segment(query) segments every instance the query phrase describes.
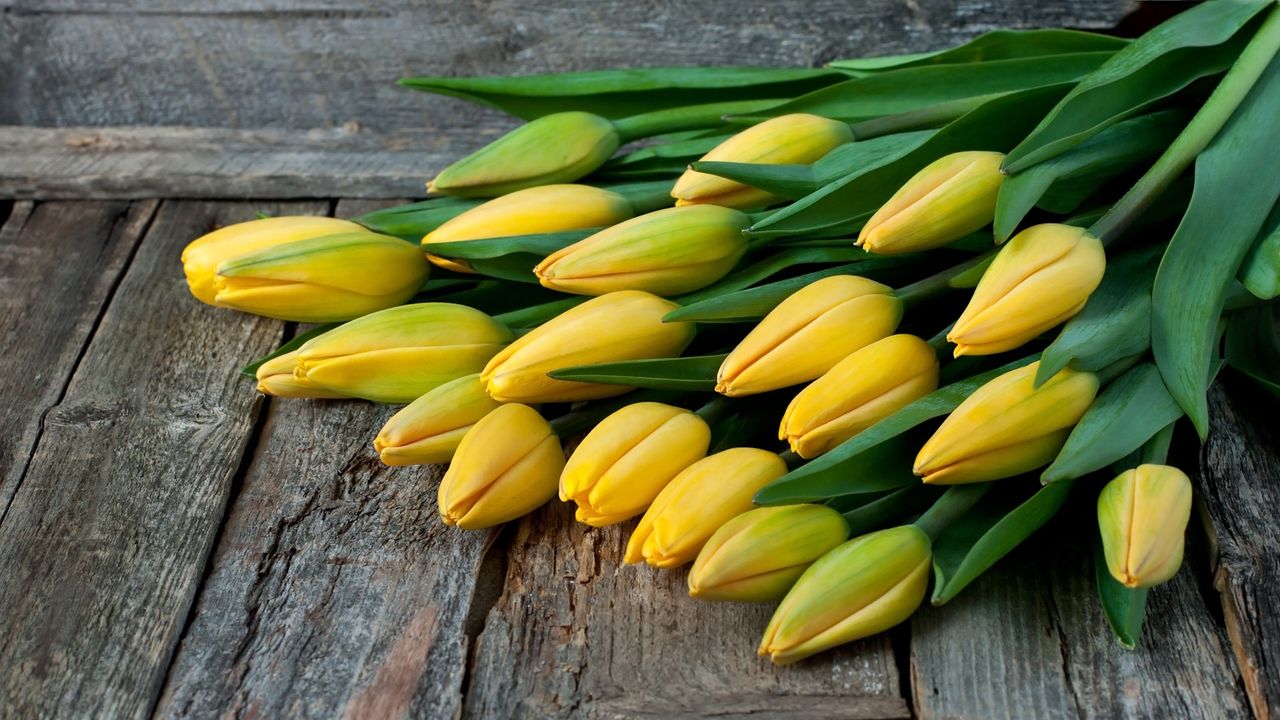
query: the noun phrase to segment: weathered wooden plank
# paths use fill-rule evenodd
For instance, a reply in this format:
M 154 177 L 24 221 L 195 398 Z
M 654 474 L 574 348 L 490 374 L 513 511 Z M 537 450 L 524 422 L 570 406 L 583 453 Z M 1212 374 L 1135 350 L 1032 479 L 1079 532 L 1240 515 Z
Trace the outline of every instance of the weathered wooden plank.
M 370 443 L 392 408 L 361 402 L 271 400 L 264 427 L 218 543 L 187 630 L 176 655 L 156 715 L 163 717 L 206 717 L 228 715 L 254 717 L 452 718 L 459 711 L 468 642 L 465 623 L 490 535 L 454 532 L 439 522 L 435 499 L 440 467 L 388 468 L 381 464 Z M 342 202 L 338 214 L 356 214 L 375 209 L 370 203 Z M 252 395 L 251 384 L 241 381 L 237 394 Z
M 0 337 L 4 337 L 4 372 L 0 373 L 0 397 L 6 398 L 0 409 L 0 518 L 4 513 L 39 436 L 43 414 L 58 401 L 99 316 L 155 209 L 155 203 L 47 203 L 36 206 L 29 202 L 16 203 L 0 234 Z
M 597 530 L 574 522 L 567 507 L 556 502 L 519 522 L 507 555 L 506 584 L 479 637 L 465 708 L 466 716 L 486 718 L 892 718 L 909 716 L 889 639 L 884 635 L 784 669 L 756 657 L 755 648 L 771 613 L 771 606 L 699 602 L 687 596 L 686 572 L 620 565 L 625 543 L 634 523 Z
M 1173 581 L 1151 592 L 1142 641 L 1134 651 L 1126 651 L 1114 641 L 1098 602 L 1088 553 L 1090 538 L 1085 532 L 1075 544 L 1059 536 L 1038 538 L 1002 562 L 945 607 L 923 609 L 911 623 L 911 653 L 914 706 L 920 718 L 1131 718 L 1246 718 L 1246 705 L 1224 633 L 1199 594 L 1192 569 L 1186 566 Z M 1050 532 L 1068 532 L 1056 526 Z
M 221 520 L 231 482 L 254 423 L 256 401 L 234 375 L 242 355 L 262 352 L 279 341 L 282 323 L 204 307 L 189 297 L 176 260 L 184 243 L 219 224 L 252 216 L 254 212 L 316 211 L 315 205 L 166 203 L 161 208 L 113 297 L 60 402 L 46 414 L 41 437 L 0 528 L 0 612 L 7 628 L 0 639 L 0 717 L 144 717 L 152 707 Z
M 1255 717 L 1261 718 L 1280 717 L 1280 601 L 1276 600 L 1280 581 L 1280 522 L 1276 519 L 1280 501 L 1280 436 L 1275 425 L 1274 400 L 1260 394 L 1239 377 L 1228 377 L 1230 393 L 1216 387 L 1211 393 L 1212 432 L 1200 455 L 1199 499 L 1211 532 L 1215 587 L 1221 592 L 1226 624 Z
M 654 3 L 608 0 L 586 4 L 573 0 L 388 3 L 359 3 L 348 0 L 279 0 L 266 6 L 254 1 L 2 0 L 0 19 L 0 95 L 10 100 L 0 106 L 0 123 L 32 126 L 169 125 L 254 128 L 337 127 L 351 122 L 383 132 L 401 128 L 467 129 L 483 114 L 451 100 L 432 98 L 395 87 L 394 79 L 411 74 L 443 75 L 517 73 L 621 67 L 719 64 L 813 66 L 843 56 L 922 51 L 953 44 L 995 27 L 1110 27 L 1137 4 L 1132 0 L 971 0 L 958 4 L 953 0 L 867 0 L 854 4 L 839 0 L 783 0 L 778 2 Z

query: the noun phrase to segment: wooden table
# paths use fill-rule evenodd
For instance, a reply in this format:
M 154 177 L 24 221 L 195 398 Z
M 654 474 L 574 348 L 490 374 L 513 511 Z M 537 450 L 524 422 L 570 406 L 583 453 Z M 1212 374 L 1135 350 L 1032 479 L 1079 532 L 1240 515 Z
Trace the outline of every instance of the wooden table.
M 1202 451 L 1187 454 L 1207 532 L 1193 531 L 1185 570 L 1152 596 L 1144 643 L 1131 653 L 1112 642 L 1094 596 L 1083 538 L 1059 529 L 1019 550 L 945 608 L 926 608 L 906 627 L 788 668 L 777 669 L 753 656 L 769 608 L 696 602 L 685 594 L 685 574 L 619 565 L 630 524 L 599 531 L 578 525 L 558 502 L 498 531 L 464 532 L 443 527 L 435 513 L 436 468 L 385 468 L 369 443 L 392 409 L 359 402 L 278 401 L 261 398 L 235 370 L 295 334 L 295 325 L 207 308 L 188 297 L 176 257 L 190 238 L 261 212 L 354 215 L 415 193 L 434 168 L 510 126 L 499 115 L 395 89 L 382 82 L 411 71 L 457 73 L 711 62 L 810 65 L 839 56 L 938 47 L 998 25 L 1111 27 L 1130 9 L 1123 2 L 1027 3 L 940 0 L 707 5 L 541 2 L 536 7 L 438 2 L 412 9 L 287 2 L 268 12 L 249 2 L 141 4 L 5 1 L 0 22 L 0 209 L 0 331 L 4 338 L 0 399 L 0 717 L 369 717 L 799 718 L 1264 717 L 1280 705 L 1280 629 L 1277 625 L 1280 475 L 1274 412 L 1233 376 L 1213 395 L 1214 433 Z

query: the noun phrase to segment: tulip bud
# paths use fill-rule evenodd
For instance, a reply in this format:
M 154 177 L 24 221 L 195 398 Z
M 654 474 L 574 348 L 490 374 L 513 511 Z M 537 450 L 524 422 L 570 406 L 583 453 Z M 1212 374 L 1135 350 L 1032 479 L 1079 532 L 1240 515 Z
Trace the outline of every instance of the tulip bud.
M 752 507 L 752 498 L 757 491 L 786 473 L 786 466 L 778 455 L 757 448 L 732 448 L 704 458 L 685 468 L 660 492 L 640 521 L 628 542 L 624 557 L 626 563 L 644 562 L 663 569 L 677 567 L 693 560 L 713 533 L 723 524 Z
M 889 287 L 861 277 L 842 275 L 820 279 L 792 294 L 768 314 L 725 359 L 718 372 L 716 391 L 730 397 L 750 395 L 799 384 L 818 378 L 855 351 L 893 333 L 902 316 L 902 306 Z
M 729 272 L 746 251 L 747 239 L 743 232 L 751 223 L 748 216 L 736 210 L 710 205 L 658 210 L 608 228 L 548 256 L 533 270 L 544 287 L 563 292 L 588 295 L 597 295 L 620 290 L 642 290 L 664 296 L 671 296 L 701 288 L 714 282 Z
M 700 160 L 762 164 L 811 164 L 838 146 L 853 141 L 851 128 L 845 123 L 809 114 L 797 113 L 775 117 L 748 128 L 729 138 L 703 156 Z M 671 193 L 678 205 L 713 204 L 731 208 L 748 209 L 763 207 L 780 199 L 775 195 L 729 179 L 689 169 L 677 181 Z
M 524 189 L 488 201 L 453 218 L 422 238 L 423 249 L 429 251 L 444 243 L 521 235 L 558 232 L 611 226 L 633 216 L 632 204 L 623 196 L 610 191 L 585 185 L 557 184 Z M 428 254 L 429 260 L 438 266 L 457 271 L 470 272 L 470 267 L 465 262 Z
M 1082 309 L 1091 293 L 1101 282 L 1105 268 L 1105 255 L 1101 242 L 1083 229 L 1059 224 L 1043 224 L 1028 228 L 1019 233 L 1002 248 L 982 277 L 968 305 L 947 337 L 956 347 L 954 356 L 995 354 L 1019 347 L 1043 332 L 1066 321 Z
M 465 306 L 447 303 L 421 303 L 392 308 L 358 318 L 310 340 L 298 350 L 297 376 L 334 392 L 378 402 L 407 403 L 446 382 L 476 372 L 513 337 L 509 329 L 481 312 Z
M 1039 362 L 1006 372 L 986 383 L 961 403 L 946 419 L 921 449 L 915 461 L 914 471 L 925 483 L 946 485 L 987 481 L 1009 477 L 1035 469 L 1052 461 L 1064 444 L 1071 430 L 1092 403 L 1100 384 L 1094 374 L 1063 369 L 1037 388 L 1033 386 Z
M 491 359 L 481 374 L 490 395 L 502 402 L 567 402 L 612 397 L 630 391 L 626 386 L 556 380 L 547 376 L 550 371 L 574 366 L 617 361 L 678 356 L 694 337 L 693 323 L 662 323 L 663 316 L 677 308 L 676 304 L 642 291 L 621 291 L 594 298 L 565 312 L 518 339 Z
M 427 186 L 429 192 L 460 197 L 493 197 L 535 186 L 572 182 L 594 171 L 613 155 L 620 145 L 620 138 L 613 124 L 605 118 L 586 112 L 572 111 L 547 115 L 529 122 L 441 171 Z
M 1192 499 L 1192 488 L 1189 478 L 1177 468 L 1164 465 L 1145 464 L 1121 474 L 1107 484 L 1099 495 L 1097 509 L 1105 559 L 1110 573 L 1117 581 L 1131 588 L 1151 587 L 1171 579 L 1177 572 L 1182 562 L 1186 528 L 1190 518 Z
M 804 572 L 779 605 L 764 634 L 758 652 L 780 665 L 790 664 L 827 649 L 879 633 L 905 621 L 922 603 L 927 588 L 932 556 L 930 538 L 916 526 L 906 525 L 875 532 L 845 542 L 821 557 Z
M 971 151 L 955 153 L 936 160 L 918 173 L 896 192 L 867 222 L 860 231 L 856 244 L 871 253 L 894 254 L 920 251 L 947 245 L 993 222 L 998 192 L 1005 176 L 999 170 L 1005 155 L 1000 153 Z
M 450 461 L 462 439 L 472 426 L 502 404 L 489 397 L 476 372 L 442 384 L 418 398 L 391 417 L 378 434 L 373 444 L 383 463 L 389 465 L 405 465 L 446 463 Z
M 439 487 L 438 498 L 439 511 L 444 522 L 465 529 L 482 529 L 518 518 L 539 507 L 555 495 L 557 480 L 564 466 L 564 458 L 559 439 L 550 426 L 536 411 L 525 405 L 509 404 L 498 407 L 476 423 L 463 438 Z
M 932 348 L 917 336 L 898 334 L 881 339 L 854 352 L 797 394 L 787 408 L 780 426 L 779 439 L 788 441 L 793 452 L 807 460 L 826 452 L 913 401 L 937 389 L 939 364 Z
M 257 389 L 263 394 L 280 397 L 329 399 L 346 397 L 340 393 L 325 388 L 295 375 L 298 351 L 293 351 L 271 359 L 261 364 L 256 371 Z
M 184 248 L 181 259 L 192 296 L 207 304 L 215 306 L 215 277 L 218 266 L 227 260 L 271 247 L 324 236 L 369 231 L 354 222 L 330 217 L 305 216 L 267 218 L 238 223 L 210 232 L 193 241 Z
M 703 599 L 748 602 L 774 602 L 782 599 L 800 576 L 812 563 L 848 539 L 848 527 L 842 516 L 830 507 L 813 504 L 755 508 L 733 518 L 716 531 L 699 553 L 688 577 L 690 595 Z
M 663 488 L 681 471 L 704 456 L 710 443 L 711 431 L 704 419 L 688 410 L 656 402 L 642 402 L 623 407 L 599 423 L 580 443 L 566 464 L 560 483 L 559 496 L 562 501 L 577 502 L 576 520 L 595 527 L 601 527 L 623 521 L 644 512 Z

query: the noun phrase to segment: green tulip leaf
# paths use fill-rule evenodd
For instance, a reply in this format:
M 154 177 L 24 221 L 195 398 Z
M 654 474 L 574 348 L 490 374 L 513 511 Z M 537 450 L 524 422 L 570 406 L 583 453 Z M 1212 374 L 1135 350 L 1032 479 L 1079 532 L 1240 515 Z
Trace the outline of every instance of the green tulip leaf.
M 1274 143 L 1276 118 L 1280 116 L 1280 58 L 1274 58 L 1222 129 L 1195 161 L 1193 198 L 1163 257 L 1153 288 L 1152 346 L 1156 362 L 1173 398 L 1182 406 L 1203 439 L 1208 435 L 1207 393 L 1212 361 L 1216 354 L 1219 318 L 1230 286 L 1280 194 L 1280 164 L 1271 153 L 1258 151 Z
M 1116 640 L 1126 649 L 1131 650 L 1135 648 L 1140 638 L 1149 588 L 1128 588 L 1113 577 L 1107 567 L 1100 538 L 1095 538 L 1093 562 L 1099 599 L 1110 627 Z
M 527 254 L 536 255 L 540 259 L 589 236 L 599 231 L 599 228 L 591 229 L 501 237 L 441 243 L 433 243 L 424 247 L 433 255 L 470 261 L 499 258 L 514 254 Z
M 664 390 L 714 391 L 716 374 L 727 354 L 716 355 L 638 360 L 578 366 L 551 371 L 547 374 L 554 379 L 581 382 L 624 385 L 641 388 Z
M 904 437 L 890 437 L 845 461 L 840 474 L 831 473 L 809 478 L 808 482 L 798 483 L 783 482 L 785 477 L 767 486 L 755 495 L 756 505 L 780 505 L 822 501 L 837 497 L 878 492 L 921 484 L 920 480 L 910 471 L 917 447 Z
M 1096 372 L 1121 359 L 1146 352 L 1150 344 L 1151 292 L 1160 247 L 1125 254 L 1109 262 L 1102 282 L 1089 298 L 1084 309 L 1067 322 L 1057 337 L 1043 352 L 1035 381 L 1038 386 L 1069 365 L 1075 369 Z
M 1280 204 L 1277 204 L 1272 210 L 1259 236 L 1238 275 L 1239 279 L 1252 294 L 1261 299 L 1268 300 L 1280 296 Z
M 843 516 L 849 527 L 851 537 L 901 524 L 908 518 L 924 510 L 942 494 L 940 489 L 920 483 L 910 485 L 872 496 L 872 500 L 843 511 Z
M 586 111 L 610 118 L 620 118 L 648 112 L 697 104 L 743 100 L 793 97 L 844 79 L 846 75 L 827 69 L 736 67 L 680 67 L 609 70 L 513 76 L 453 77 L 411 77 L 400 80 L 401 85 L 418 90 L 455 97 L 496 108 L 527 120 L 555 112 Z
M 1197 80 L 1227 70 L 1249 37 L 1240 30 L 1270 3 L 1259 0 L 1234 0 L 1229 2 L 1211 2 L 1192 7 L 1151 30 L 1115 54 L 1096 71 L 1083 79 L 1043 120 L 1025 140 L 1010 152 L 1004 163 L 1007 172 L 1016 173 L 1055 156 L 1080 143 L 1104 129 L 1186 88 Z
M 402 238 L 414 242 L 419 242 L 423 236 L 439 227 L 449 220 L 482 203 L 484 200 L 438 197 L 423 201 L 377 210 L 352 219 L 372 231 Z
M 860 473 L 873 466 L 867 460 L 870 451 L 929 420 L 948 414 L 983 384 L 1008 371 L 1035 361 L 1036 357 L 1032 356 L 1013 361 L 1000 367 L 943 387 L 900 409 L 821 456 L 793 470 L 756 493 L 756 503 L 763 505 L 785 504 L 789 502 L 808 501 L 864 491 L 860 489 Z M 914 457 L 910 454 L 901 461 L 899 470 L 909 475 Z
M 1162 111 L 1124 121 L 1105 130 L 1075 148 L 1008 178 L 1002 185 L 999 193 L 994 224 L 996 241 L 1001 244 L 1012 235 L 1022 220 L 1033 207 L 1039 206 L 1059 214 L 1071 212 L 1104 182 L 1148 159 L 1152 159 L 1165 149 L 1185 124 L 1185 115 L 1177 111 Z
M 649 146 L 617 157 L 609 161 L 593 174 L 591 178 L 610 179 L 628 179 L 677 177 L 691 164 L 731 136 L 726 134 L 719 133 L 712 135 Z
M 297 335 L 292 339 L 272 352 L 253 361 L 239 370 L 241 375 L 256 381 L 256 372 L 260 366 L 273 359 L 298 349 L 309 340 L 337 327 L 342 323 L 326 323 L 314 327 Z
M 590 299 L 585 296 L 573 296 L 526 307 L 519 310 L 515 310 L 494 316 L 494 319 L 513 329 L 531 329 Z M 520 286 L 516 286 L 521 291 L 527 293 L 529 288 Z
M 1068 481 L 1041 487 L 1028 497 L 1012 488 L 1018 480 L 1003 480 L 998 483 L 1003 492 L 992 493 L 967 514 L 942 532 L 933 545 L 935 579 L 932 603 L 937 606 L 946 603 L 1053 517 L 1063 505 L 1074 483 Z
M 1056 459 L 1041 475 L 1042 482 L 1051 483 L 1079 477 L 1108 466 L 1140 448 L 1151 438 L 1182 415 L 1181 409 L 1169 394 L 1156 367 L 1149 363 L 1142 363 L 1107 385 L 1073 430 Z
M 1280 339 L 1274 305 L 1260 305 L 1229 315 L 1227 321 L 1224 352 L 1227 364 L 1251 378 L 1275 396 L 1280 397 Z
M 850 263 L 873 263 L 876 257 L 854 246 L 850 239 L 842 239 L 838 245 L 826 246 L 784 248 L 775 254 L 734 272 L 710 286 L 680 297 L 676 300 L 683 305 L 690 305 L 706 300 L 716 299 L 753 286 L 770 277 L 795 266 L 811 264 Z
M 468 283 L 468 285 L 445 293 L 431 293 L 415 297 L 411 302 L 445 302 L 466 305 L 490 314 L 512 312 L 564 297 L 552 291 L 504 281 L 485 278 L 478 282 Z
M 1047 29 L 1029 30 L 1006 30 L 1002 29 L 988 32 L 960 46 L 933 52 L 880 57 L 844 59 L 829 63 L 829 67 L 842 70 L 861 71 L 874 71 L 928 65 L 981 62 L 1048 55 L 1083 52 L 1117 50 L 1124 47 L 1129 41 L 1109 36 L 1072 30 Z

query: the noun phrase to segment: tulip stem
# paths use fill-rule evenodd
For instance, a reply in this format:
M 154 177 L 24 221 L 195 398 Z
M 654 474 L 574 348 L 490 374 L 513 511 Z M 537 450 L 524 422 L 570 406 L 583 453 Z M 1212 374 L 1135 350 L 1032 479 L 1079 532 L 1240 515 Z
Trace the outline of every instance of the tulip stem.
M 1166 464 L 1176 420 L 1156 433 L 1141 449 L 1140 457 L 1143 464 Z
M 714 425 L 727 416 L 732 408 L 732 403 L 728 398 L 721 396 L 716 396 L 694 412 L 710 426 Z
M 956 485 L 949 487 L 943 495 L 927 510 L 913 524 L 927 534 L 935 542 L 940 533 L 970 510 L 988 491 L 993 483 L 982 483 Z
M 779 456 L 784 462 L 789 471 L 797 468 L 805 462 L 804 459 L 799 456 L 789 449 L 781 452 Z
M 671 108 L 621 118 L 613 121 L 622 143 L 670 133 L 716 127 L 725 124 L 724 116 L 751 113 L 762 110 L 782 102 L 778 99 L 728 101 Z
M 935 104 L 918 109 L 895 114 L 882 116 L 849 124 L 856 142 L 897 133 L 940 127 L 994 99 L 1007 95 L 1009 93 L 994 93 L 986 95 L 972 96 Z
M 990 261 L 997 250 L 992 250 L 953 267 L 898 289 L 895 294 L 902 302 L 905 309 L 909 309 L 959 287 L 955 282 L 958 278 Z
M 1264 22 L 1210 96 L 1183 130 L 1151 167 L 1109 211 L 1089 229 L 1107 247 L 1132 223 L 1189 167 L 1225 125 L 1280 49 L 1280 7 L 1272 9 Z

